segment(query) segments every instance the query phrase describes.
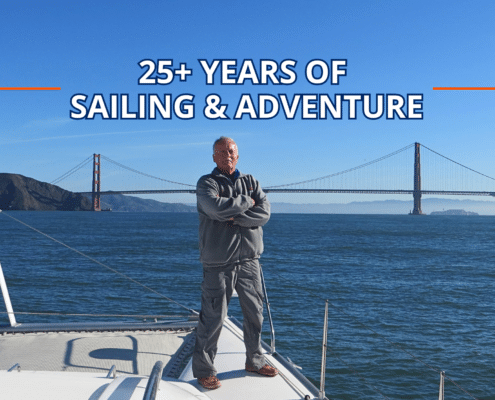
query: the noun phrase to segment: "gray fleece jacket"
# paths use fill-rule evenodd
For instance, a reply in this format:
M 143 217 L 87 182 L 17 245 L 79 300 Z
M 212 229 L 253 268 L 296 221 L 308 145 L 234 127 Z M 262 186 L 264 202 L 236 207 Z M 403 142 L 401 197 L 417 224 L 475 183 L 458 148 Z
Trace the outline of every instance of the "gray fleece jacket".
M 270 219 L 270 204 L 256 179 L 251 176 L 240 173 L 236 170 L 237 178 L 234 183 L 216 167 L 212 173 L 201 177 L 197 184 L 197 207 L 199 215 L 199 239 L 200 259 L 203 264 L 219 266 L 259 258 L 263 251 L 263 237 L 262 226 Z M 251 199 L 255 200 L 254 207 Z

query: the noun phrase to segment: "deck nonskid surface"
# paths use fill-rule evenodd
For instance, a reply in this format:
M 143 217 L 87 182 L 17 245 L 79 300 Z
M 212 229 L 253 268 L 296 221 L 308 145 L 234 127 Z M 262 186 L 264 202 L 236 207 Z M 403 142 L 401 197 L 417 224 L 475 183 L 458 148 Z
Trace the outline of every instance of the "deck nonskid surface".
M 16 364 L 20 364 L 21 370 L 38 371 L 54 371 L 95 372 L 108 371 L 114 364 L 118 373 L 141 375 L 149 375 L 156 361 L 161 361 L 166 365 L 181 346 L 186 336 L 192 334 L 187 332 L 141 331 L 117 332 L 62 332 L 11 334 L 0 336 L 0 370 L 7 370 Z

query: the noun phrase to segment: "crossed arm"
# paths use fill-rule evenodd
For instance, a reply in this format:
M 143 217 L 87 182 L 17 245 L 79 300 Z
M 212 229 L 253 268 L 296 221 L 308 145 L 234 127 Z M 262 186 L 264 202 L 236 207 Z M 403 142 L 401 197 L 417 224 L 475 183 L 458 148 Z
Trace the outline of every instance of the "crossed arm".
M 259 183 L 255 180 L 251 196 L 242 194 L 235 197 L 228 198 L 219 196 L 218 186 L 215 182 L 207 180 L 199 180 L 197 187 L 197 195 L 198 203 L 202 209 L 211 219 L 221 221 L 233 221 L 234 225 L 238 225 L 242 227 L 254 227 L 263 226 L 270 219 L 270 204 L 267 200 L 266 195 L 261 189 Z

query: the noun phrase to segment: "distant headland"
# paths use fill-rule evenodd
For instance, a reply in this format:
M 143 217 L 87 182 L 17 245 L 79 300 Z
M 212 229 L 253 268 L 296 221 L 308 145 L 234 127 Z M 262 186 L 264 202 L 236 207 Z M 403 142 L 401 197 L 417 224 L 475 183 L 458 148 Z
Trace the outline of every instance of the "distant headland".
M 5 173 L 0 173 L 0 209 L 5 210 L 57 211 L 91 211 L 91 201 L 84 196 L 67 191 L 57 186 L 17 174 Z
M 52 211 L 92 211 L 91 198 L 65 190 L 57 186 L 18 174 L 0 173 L 0 210 Z M 101 205 L 102 209 L 124 212 L 196 212 L 196 207 L 178 203 L 165 203 L 154 200 L 116 194 L 102 196 Z

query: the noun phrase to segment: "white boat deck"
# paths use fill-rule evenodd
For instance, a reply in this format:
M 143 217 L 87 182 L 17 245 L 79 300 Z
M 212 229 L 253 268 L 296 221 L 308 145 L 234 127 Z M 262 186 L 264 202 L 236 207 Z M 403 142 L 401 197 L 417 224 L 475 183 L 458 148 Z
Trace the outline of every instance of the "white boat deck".
M 194 332 L 189 328 L 185 331 L 171 329 L 104 331 L 72 331 L 28 333 L 0 333 L 0 399 L 76 399 L 103 400 L 108 398 L 126 400 L 143 399 L 148 377 L 157 361 L 162 361 L 165 366 L 156 399 L 172 399 L 181 400 L 190 399 L 235 400 L 254 399 L 287 400 L 308 398 L 313 399 L 318 395 L 316 388 L 281 357 L 265 354 L 269 363 L 279 369 L 281 375 L 271 378 L 245 372 L 245 352 L 242 331 L 232 320 L 226 320 L 219 341 L 219 348 L 215 362 L 222 387 L 211 391 L 201 388 L 192 374 L 190 360 L 184 369 L 184 355 L 190 353 Z M 107 377 L 108 371 L 115 364 L 117 378 Z M 15 364 L 19 364 L 20 372 L 16 369 L 7 373 Z M 178 380 L 173 378 L 179 375 L 178 367 L 183 369 Z
M 304 399 L 307 394 L 311 399 L 315 397 L 314 386 L 313 391 L 306 385 L 294 376 L 294 372 L 290 370 L 280 361 L 280 358 L 271 356 L 265 349 L 265 356 L 268 362 L 279 370 L 279 375 L 275 377 L 267 377 L 245 371 L 245 350 L 242 330 L 230 320 L 225 320 L 218 344 L 218 350 L 215 360 L 215 366 L 217 370 L 217 376 L 221 382 L 222 386 L 214 390 L 207 390 L 201 387 L 193 377 L 191 367 L 191 360 L 188 364 L 179 379 L 190 383 L 206 394 L 213 400 L 247 400 Z

